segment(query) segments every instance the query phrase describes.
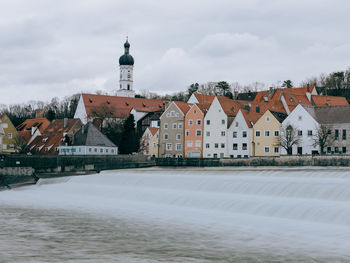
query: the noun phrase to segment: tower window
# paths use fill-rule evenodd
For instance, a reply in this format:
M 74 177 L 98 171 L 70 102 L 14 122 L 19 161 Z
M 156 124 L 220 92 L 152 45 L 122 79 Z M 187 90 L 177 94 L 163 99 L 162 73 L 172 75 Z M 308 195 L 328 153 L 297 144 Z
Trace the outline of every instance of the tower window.
M 127 90 L 130 90 L 130 84 L 127 84 Z
M 129 80 L 131 77 L 130 73 L 129 72 L 127 77 L 128 77 Z

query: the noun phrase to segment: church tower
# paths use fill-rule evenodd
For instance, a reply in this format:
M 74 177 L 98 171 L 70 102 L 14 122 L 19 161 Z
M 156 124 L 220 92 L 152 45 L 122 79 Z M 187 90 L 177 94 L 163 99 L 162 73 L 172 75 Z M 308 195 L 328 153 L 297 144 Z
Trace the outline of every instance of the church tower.
M 119 90 L 117 92 L 117 96 L 126 97 L 135 97 L 135 93 L 133 89 L 133 71 L 134 59 L 129 53 L 130 45 L 127 38 L 127 40 L 124 44 L 124 54 L 119 58 L 120 72 Z

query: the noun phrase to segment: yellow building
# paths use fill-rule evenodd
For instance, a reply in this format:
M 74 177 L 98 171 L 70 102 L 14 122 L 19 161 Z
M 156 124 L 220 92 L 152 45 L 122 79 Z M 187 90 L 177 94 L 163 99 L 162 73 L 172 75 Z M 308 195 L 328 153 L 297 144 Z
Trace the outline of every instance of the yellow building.
M 159 139 L 159 130 L 158 128 L 152 128 L 156 130 L 152 137 L 150 138 L 149 143 L 149 156 L 154 157 L 158 157 Z
M 253 127 L 252 138 L 251 156 L 280 156 L 280 142 L 281 124 L 287 116 L 285 113 L 267 110 L 258 120 Z
M 1 124 L 4 134 L 2 139 L 2 143 L 1 147 L 2 153 L 14 153 L 18 152 L 25 146 L 25 142 L 24 141 L 19 135 L 16 129 L 7 115 L 0 115 Z

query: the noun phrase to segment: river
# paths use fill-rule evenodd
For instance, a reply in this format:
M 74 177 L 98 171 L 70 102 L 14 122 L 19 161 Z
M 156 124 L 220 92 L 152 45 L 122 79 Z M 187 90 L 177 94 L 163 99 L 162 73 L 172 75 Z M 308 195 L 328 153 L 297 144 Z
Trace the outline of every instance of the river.
M 107 171 L 93 175 L 41 180 L 35 185 L 0 192 L 0 262 L 207 262 L 350 262 L 350 168 L 232 168 L 153 168 Z

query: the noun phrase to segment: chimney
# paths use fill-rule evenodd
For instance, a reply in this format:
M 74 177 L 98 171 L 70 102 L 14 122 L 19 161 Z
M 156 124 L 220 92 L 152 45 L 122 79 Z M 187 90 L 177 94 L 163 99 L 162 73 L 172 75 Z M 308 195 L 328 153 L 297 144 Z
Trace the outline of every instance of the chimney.
M 163 110 L 164 112 L 167 108 L 169 104 L 169 101 L 167 101 L 163 103 Z
M 238 91 L 236 89 L 234 92 L 234 99 L 238 99 Z
M 35 113 L 35 118 L 43 118 L 44 116 L 44 111 L 40 109 L 41 110 L 36 110 Z
M 68 118 L 64 118 L 63 123 L 64 128 L 66 128 L 68 124 Z

